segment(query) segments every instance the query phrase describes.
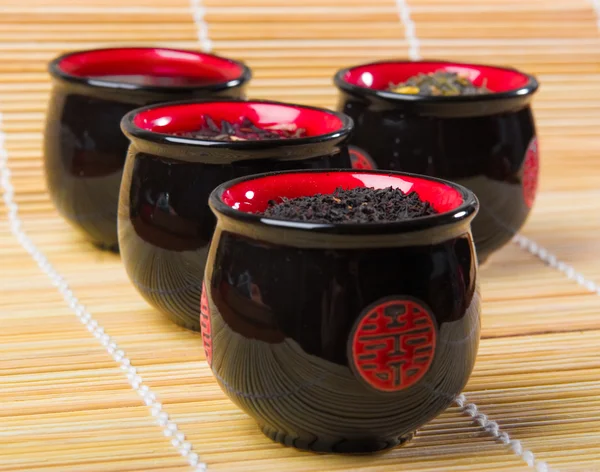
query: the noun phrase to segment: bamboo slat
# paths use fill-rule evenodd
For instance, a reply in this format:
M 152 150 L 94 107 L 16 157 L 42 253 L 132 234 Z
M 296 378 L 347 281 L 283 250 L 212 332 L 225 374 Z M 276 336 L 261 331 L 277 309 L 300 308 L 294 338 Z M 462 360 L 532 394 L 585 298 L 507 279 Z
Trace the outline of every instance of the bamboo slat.
M 23 228 L 103 328 L 116 340 L 209 470 L 370 471 L 481 471 L 530 470 L 528 451 L 534 454 L 538 470 L 600 471 L 600 296 L 590 291 L 600 279 L 600 137 L 600 37 L 596 3 L 581 0 L 306 0 L 284 3 L 277 0 L 130 0 L 122 3 L 115 0 L 0 0 L 0 143 L 5 148 Z M 408 5 L 422 57 L 513 65 L 537 75 L 543 85 L 534 102 L 541 144 L 542 170 L 539 198 L 523 234 L 578 271 L 570 278 L 513 243 L 496 254 L 480 271 L 484 301 L 482 339 L 475 371 L 465 391 L 468 400 L 525 450 L 520 456 L 473 419 L 474 409 L 455 405 L 425 427 L 411 445 L 378 456 L 354 457 L 307 454 L 273 444 L 218 388 L 206 364 L 198 336 L 173 326 L 144 302 L 129 283 L 118 256 L 90 248 L 56 213 L 45 190 L 41 152 L 43 126 L 50 87 L 45 65 L 53 56 L 68 50 L 116 45 L 157 45 L 199 49 L 199 7 L 203 8 L 209 37 L 217 53 L 245 60 L 255 71 L 250 96 L 334 107 L 337 95 L 330 79 L 335 69 L 363 61 L 407 57 L 415 39 L 400 19 Z M 190 465 L 163 432 L 103 346 L 81 325 L 54 286 L 10 232 L 8 207 L 0 201 L 0 471 L 190 471 Z

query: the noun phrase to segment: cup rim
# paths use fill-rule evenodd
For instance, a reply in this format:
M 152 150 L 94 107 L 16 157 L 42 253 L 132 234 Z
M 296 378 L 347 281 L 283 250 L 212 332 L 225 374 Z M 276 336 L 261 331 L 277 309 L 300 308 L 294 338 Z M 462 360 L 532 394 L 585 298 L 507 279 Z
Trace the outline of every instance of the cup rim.
M 334 76 L 334 83 L 337 88 L 354 95 L 377 98 L 390 103 L 429 104 L 441 105 L 446 104 L 450 106 L 460 103 L 471 104 L 515 98 L 523 98 L 531 95 L 537 91 L 540 85 L 534 76 L 514 68 L 483 64 L 443 60 L 428 59 L 416 61 L 406 60 L 385 60 L 359 64 L 338 70 Z M 499 92 L 477 95 L 443 96 L 431 96 L 404 94 L 400 94 L 383 90 L 369 88 L 351 83 L 347 79 L 347 75 L 361 68 L 377 68 L 387 65 L 396 65 L 400 67 L 417 64 L 425 66 L 430 66 L 436 64 L 442 67 L 452 66 L 476 70 L 480 72 L 484 70 L 508 73 L 518 75 L 526 81 L 523 86 Z
M 52 60 L 48 66 L 48 71 L 52 77 L 68 82 L 92 88 L 150 93 L 185 92 L 198 91 L 215 92 L 238 87 L 249 81 L 252 76 L 251 69 L 242 62 L 217 55 L 194 50 L 163 47 L 153 47 L 123 47 L 86 49 L 71 51 L 61 55 Z M 133 58 L 136 54 L 144 52 L 154 54 L 161 52 L 181 55 L 180 60 L 185 60 L 183 56 L 200 58 L 215 66 L 227 66 L 238 71 L 229 78 L 206 84 L 196 85 L 146 85 L 127 82 L 101 80 L 101 76 L 79 75 L 64 70 L 64 63 L 83 57 L 110 53 L 119 54 L 131 54 Z
M 122 131 L 129 137 L 160 144 L 201 148 L 245 150 L 271 148 L 320 143 L 337 139 L 349 135 L 353 128 L 353 120 L 347 115 L 324 108 L 270 100 L 248 99 L 193 99 L 178 101 L 166 102 L 150 105 L 133 110 L 125 115 L 121 121 Z M 164 109 L 211 106 L 228 104 L 229 103 L 240 103 L 248 105 L 258 104 L 312 111 L 328 115 L 337 118 L 340 124 L 339 128 L 332 132 L 297 138 L 236 141 L 219 141 L 175 136 L 171 134 L 165 134 L 141 128 L 136 122 L 136 117 L 148 112 Z
M 405 233 L 448 225 L 453 225 L 473 219 L 479 208 L 479 203 L 475 194 L 464 186 L 445 180 L 427 176 L 404 172 L 376 170 L 332 169 L 312 169 L 271 172 L 246 176 L 225 182 L 216 187 L 209 196 L 209 205 L 217 217 L 222 216 L 228 217 L 237 222 L 257 225 L 265 230 L 269 228 L 295 230 L 306 232 L 342 235 L 384 235 Z M 413 183 L 418 182 L 447 187 L 461 197 L 462 202 L 454 208 L 433 215 L 395 222 L 357 223 L 321 223 L 301 222 L 262 216 L 236 209 L 226 203 L 223 198 L 225 193 L 238 185 L 262 179 L 279 178 L 294 174 L 301 174 L 301 178 L 308 178 L 313 175 L 330 178 L 332 174 L 346 174 L 350 177 L 358 175 L 375 175 L 396 178 L 404 182 Z

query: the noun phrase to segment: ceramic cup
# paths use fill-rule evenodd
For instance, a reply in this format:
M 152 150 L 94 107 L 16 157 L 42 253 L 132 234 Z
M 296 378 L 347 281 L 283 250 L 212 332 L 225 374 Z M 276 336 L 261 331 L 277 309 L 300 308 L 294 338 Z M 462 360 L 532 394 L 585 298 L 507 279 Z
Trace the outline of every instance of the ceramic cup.
M 477 278 L 478 269 L 470 226 L 479 204 L 471 191 L 454 183 L 402 173 L 337 170 L 275 173 L 246 177 L 222 184 L 210 195 L 210 205 L 218 220 L 207 263 L 201 309 L 202 335 L 206 358 L 221 388 L 238 406 L 254 418 L 268 437 L 288 446 L 322 452 L 367 453 L 386 449 L 407 441 L 418 428 L 442 412 L 463 389 L 471 373 L 478 347 L 480 324 L 480 305 Z M 318 224 L 287 221 L 259 216 L 271 200 L 333 192 L 337 188 L 374 187 L 415 191 L 441 213 L 397 223 L 347 224 Z
M 119 242 L 123 261 L 132 282 L 147 301 L 178 324 L 199 331 L 199 304 L 202 280 L 208 248 L 215 226 L 215 218 L 208 206 L 209 193 L 219 184 L 236 177 L 274 170 L 350 167 L 346 142 L 352 127 L 351 119 L 341 114 L 322 109 L 267 101 L 220 101 L 216 102 L 191 102 L 148 107 L 128 113 L 122 122 L 123 131 L 131 140 L 121 189 L 119 209 Z M 280 124 L 295 125 L 306 130 L 307 137 L 275 140 L 223 142 L 177 137 L 172 133 L 195 130 L 201 126 L 207 115 L 220 127 L 222 119 L 236 123 L 244 116 L 260 127 Z
M 243 97 L 245 84 L 249 81 L 251 74 L 249 69 L 241 63 L 213 55 L 190 51 L 159 48 L 119 48 L 73 52 L 59 57 L 50 63 L 49 71 L 53 79 L 53 87 L 47 117 L 45 136 L 45 165 L 47 186 L 54 204 L 63 217 L 82 232 L 93 243 L 104 248 L 117 249 L 117 210 L 118 194 L 128 141 L 120 130 L 120 121 L 127 112 L 146 104 L 198 97 Z
M 424 61 L 420 62 L 388 61 L 361 65 L 341 70 L 335 76 L 334 81 L 340 92 L 338 109 L 352 117 L 355 123 L 350 149 L 354 167 L 360 169 L 376 168 L 417 173 L 451 180 L 474 190 L 482 208 L 473 223 L 473 233 L 480 262 L 484 262 L 489 255 L 507 243 L 523 225 L 534 203 L 538 174 L 538 143 L 530 102 L 539 85 L 534 77 L 513 69 L 482 65 Z M 439 70 L 457 72 L 470 78 L 477 85 L 485 84 L 493 93 L 471 96 L 435 97 L 397 94 L 384 90 L 392 83 L 397 84 L 417 74 L 433 72 Z

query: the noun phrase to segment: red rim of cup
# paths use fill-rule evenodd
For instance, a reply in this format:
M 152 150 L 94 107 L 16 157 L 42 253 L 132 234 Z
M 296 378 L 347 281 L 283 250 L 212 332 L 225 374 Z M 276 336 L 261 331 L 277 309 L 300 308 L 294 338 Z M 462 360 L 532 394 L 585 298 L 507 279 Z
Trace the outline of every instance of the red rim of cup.
M 344 90 L 357 92 L 357 90 L 378 95 L 389 100 L 428 101 L 475 101 L 506 97 L 530 95 L 536 91 L 538 87 L 537 80 L 532 76 L 515 69 L 495 66 L 444 61 L 383 61 L 365 64 L 343 69 L 337 72 L 335 76 L 335 82 L 337 86 Z M 434 72 L 440 70 L 458 73 L 467 77 L 477 86 L 486 85 L 492 93 L 477 95 L 447 96 L 429 96 L 395 93 L 386 90 L 390 84 L 400 83 L 417 74 Z
M 459 185 L 444 180 L 400 172 L 366 171 L 343 169 L 334 170 L 296 171 L 277 172 L 255 175 L 226 182 L 215 189 L 210 196 L 209 202 L 215 213 L 225 215 L 234 219 L 254 223 L 312 231 L 333 229 L 337 233 L 354 233 L 358 232 L 375 233 L 401 232 L 409 229 L 419 229 L 451 223 L 457 223 L 475 214 L 478 208 L 478 202 L 473 192 Z M 430 216 L 390 223 L 340 224 L 297 222 L 265 217 L 255 213 L 264 211 L 270 201 L 279 201 L 282 197 L 291 198 L 321 194 L 331 194 L 338 188 L 350 189 L 359 187 L 386 188 L 391 187 L 401 189 L 405 194 L 415 190 L 420 198 L 430 203 L 439 213 Z
M 281 144 L 281 145 L 325 141 L 349 134 L 353 126 L 351 118 L 343 114 L 320 108 L 273 101 L 257 100 L 213 100 L 209 101 L 187 101 L 153 105 L 135 110 L 124 116 L 122 123 L 123 130 L 129 135 L 154 142 L 168 142 L 204 146 L 242 147 Z M 238 122 L 244 117 L 248 117 L 257 127 L 281 124 L 292 124 L 306 130 L 306 136 L 297 138 L 238 141 L 219 141 L 178 136 L 173 133 L 198 130 L 205 123 L 205 116 L 209 116 L 218 126 L 223 118 L 230 122 Z
M 250 69 L 241 62 L 211 54 L 188 50 L 153 47 L 131 47 L 129 48 L 110 48 L 75 51 L 59 56 L 50 63 L 49 71 L 52 76 L 67 81 L 95 87 L 120 88 L 131 90 L 205 89 L 218 90 L 235 87 L 247 82 L 251 77 Z M 117 75 L 144 75 L 158 77 L 182 77 L 199 80 L 198 84 L 172 85 L 147 85 L 115 80 L 103 80 L 101 76 L 113 76 Z
M 443 61 L 383 61 L 355 66 L 338 71 L 334 78 L 335 85 L 343 92 L 358 99 L 360 103 L 373 103 L 378 110 L 397 110 L 401 112 L 440 118 L 457 118 L 487 116 L 501 113 L 514 112 L 527 107 L 538 87 L 538 82 L 534 77 L 514 69 L 493 66 Z M 419 73 L 433 72 L 441 69 L 451 71 L 461 72 L 474 81 L 476 85 L 482 85 L 485 78 L 492 93 L 473 95 L 443 96 L 430 96 L 395 93 L 384 89 L 391 83 L 396 84 Z

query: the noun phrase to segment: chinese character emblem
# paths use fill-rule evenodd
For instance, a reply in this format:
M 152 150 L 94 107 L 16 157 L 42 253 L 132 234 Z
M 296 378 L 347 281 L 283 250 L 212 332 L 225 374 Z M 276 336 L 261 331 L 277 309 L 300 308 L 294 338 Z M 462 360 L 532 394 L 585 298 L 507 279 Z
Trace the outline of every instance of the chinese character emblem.
M 535 136 L 531 141 L 527 149 L 525 157 L 523 175 L 523 197 L 528 208 L 532 208 L 535 198 L 538 181 L 539 163 L 538 142 Z
M 203 281 L 200 308 L 200 319 L 201 333 L 206 359 L 209 365 L 212 366 L 212 348 L 211 325 L 211 321 L 210 310 L 206 292 L 206 288 Z
M 393 392 L 402 390 L 413 385 L 421 379 L 428 370 L 434 357 L 436 341 L 436 327 L 433 315 L 421 302 L 408 297 L 395 297 L 382 300 L 364 310 L 358 320 L 350 337 L 349 348 L 349 360 L 354 372 L 371 387 L 380 391 Z
M 373 160 L 366 152 L 355 146 L 349 146 L 349 151 L 351 163 L 353 169 L 362 170 L 370 170 L 378 168 Z

